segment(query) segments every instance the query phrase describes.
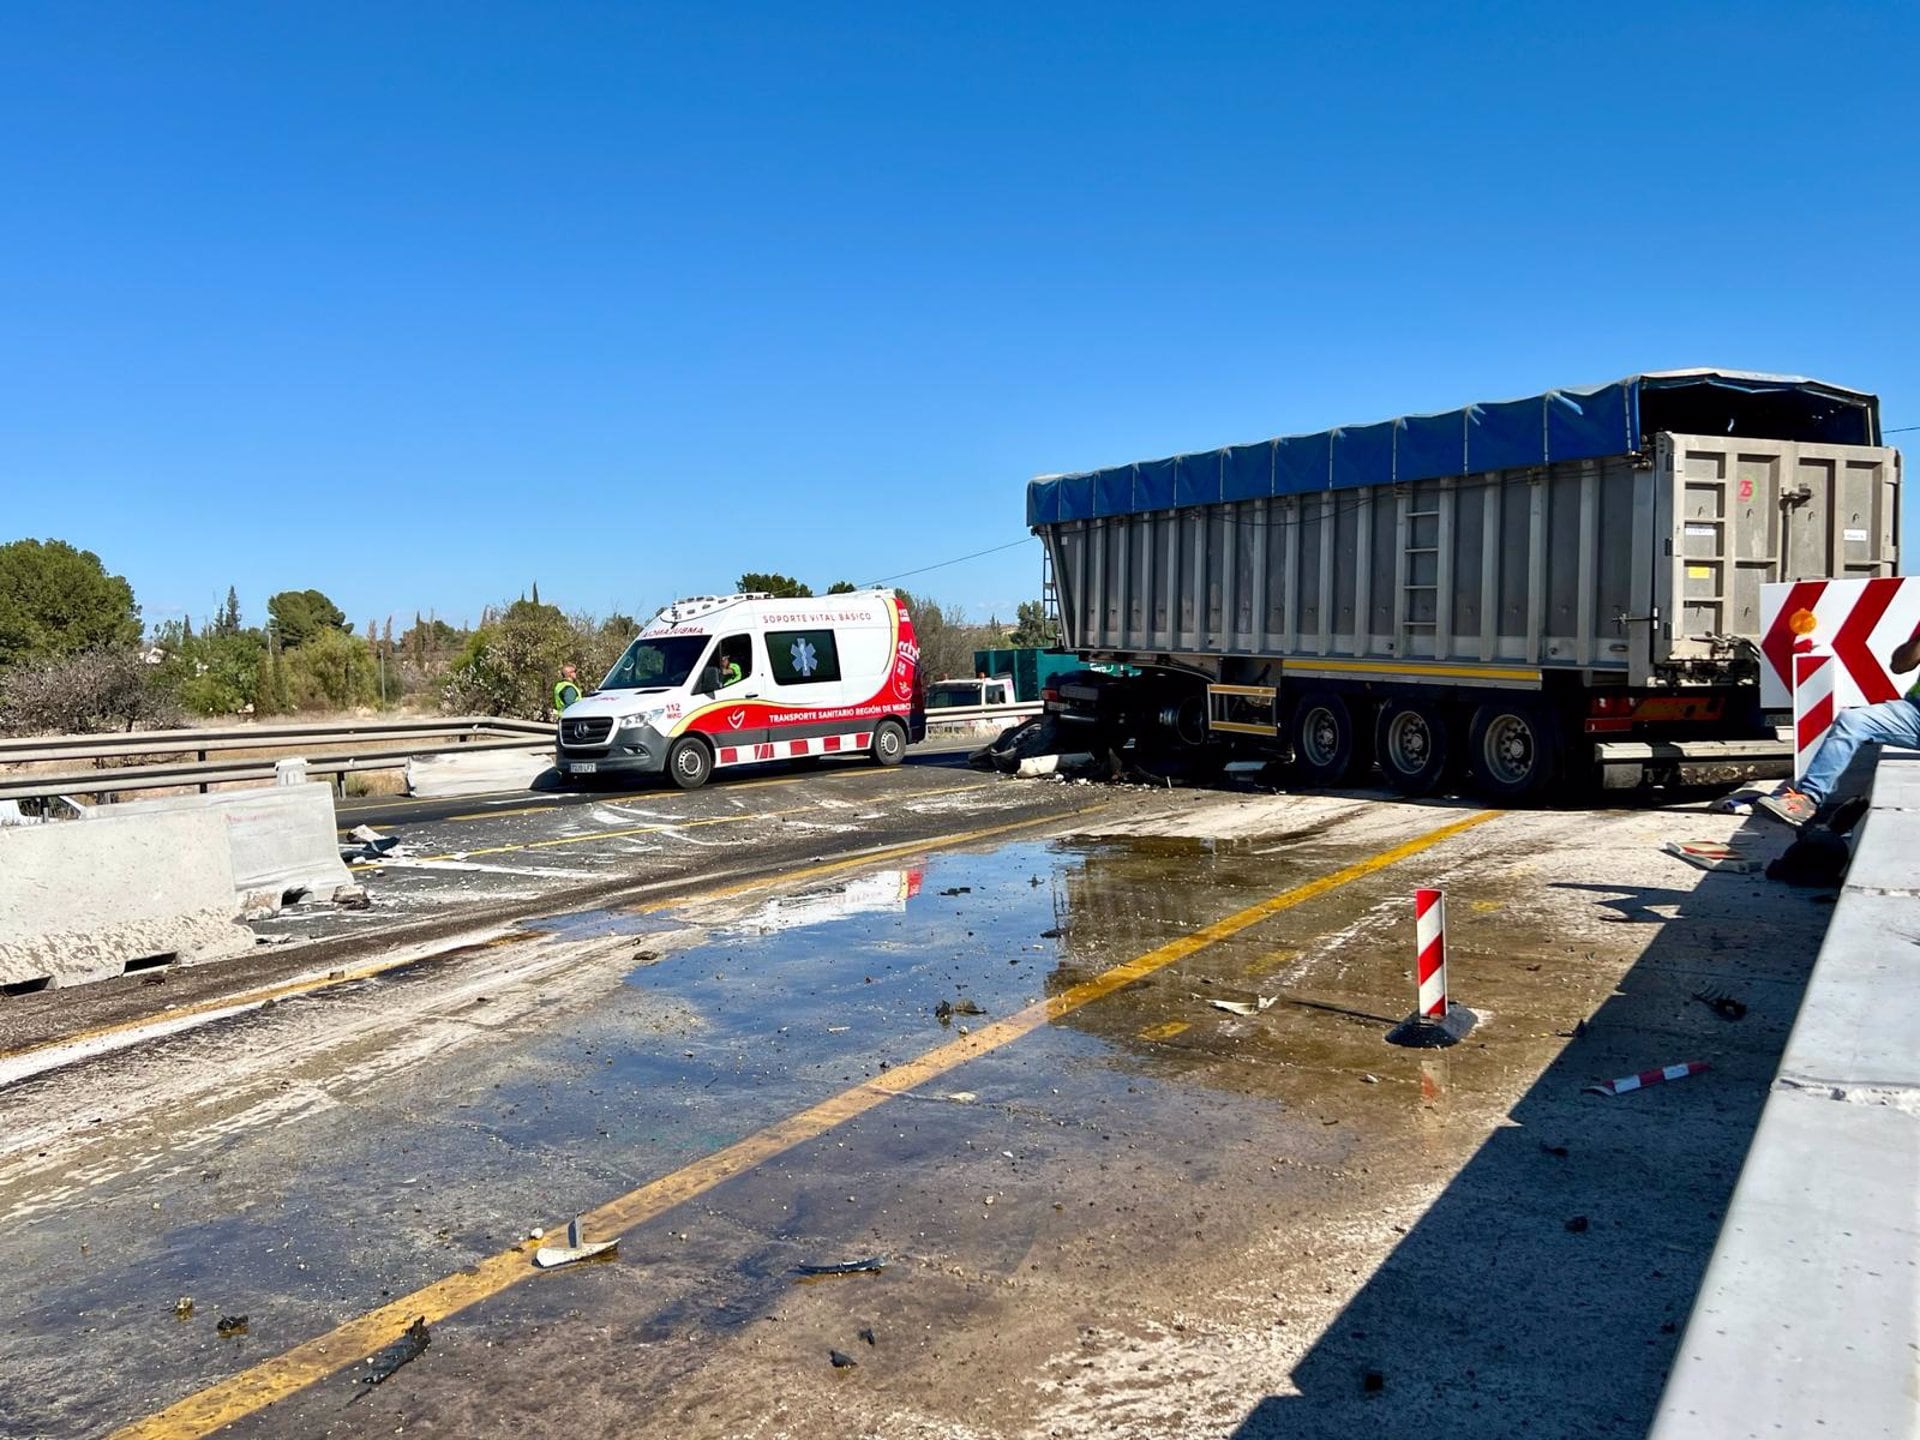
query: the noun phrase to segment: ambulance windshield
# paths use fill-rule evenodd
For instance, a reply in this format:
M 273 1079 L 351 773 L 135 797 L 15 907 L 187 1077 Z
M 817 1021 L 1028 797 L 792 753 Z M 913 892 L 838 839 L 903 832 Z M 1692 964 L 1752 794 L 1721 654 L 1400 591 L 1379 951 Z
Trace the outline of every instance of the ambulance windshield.
M 677 688 L 685 684 L 709 643 L 709 637 L 681 635 L 636 639 L 609 672 L 598 689 Z

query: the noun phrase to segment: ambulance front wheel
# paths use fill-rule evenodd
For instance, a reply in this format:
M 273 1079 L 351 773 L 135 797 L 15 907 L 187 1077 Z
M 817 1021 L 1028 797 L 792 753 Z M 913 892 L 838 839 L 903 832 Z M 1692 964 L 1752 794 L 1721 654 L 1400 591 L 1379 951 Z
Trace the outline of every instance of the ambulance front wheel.
M 666 768 L 674 784 L 682 790 L 694 790 L 703 786 L 710 777 L 712 770 L 712 754 L 703 742 L 692 737 L 681 737 L 669 751 Z
M 879 765 L 889 767 L 899 765 L 904 758 L 907 741 L 906 731 L 897 721 L 883 720 L 876 728 L 873 736 L 871 752 L 874 759 Z

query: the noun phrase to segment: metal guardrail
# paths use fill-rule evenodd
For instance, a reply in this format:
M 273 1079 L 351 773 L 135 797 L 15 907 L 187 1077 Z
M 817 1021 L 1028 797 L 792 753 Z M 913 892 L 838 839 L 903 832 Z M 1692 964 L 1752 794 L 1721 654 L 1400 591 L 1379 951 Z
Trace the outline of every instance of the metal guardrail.
M 1042 713 L 1042 702 L 1034 701 L 1000 705 L 930 708 L 925 711 L 925 719 L 929 728 L 943 725 L 1003 720 L 1010 723 L 1035 717 Z
M 424 719 L 282 725 L 251 725 L 214 729 L 187 729 L 0 739 L 0 764 L 42 763 L 66 759 L 88 760 L 147 755 L 192 753 L 202 756 L 221 750 L 262 749 L 298 745 L 330 747 L 359 741 L 427 736 L 451 736 L 463 739 L 525 734 L 540 738 L 552 738 L 553 724 L 506 717 L 463 716 Z
M 43 737 L 0 741 L 0 765 L 190 755 L 195 759 L 172 764 L 99 767 L 28 776 L 0 777 L 0 799 L 22 799 L 64 794 L 107 794 L 147 789 L 273 780 L 276 758 L 304 758 L 310 774 L 338 777 L 357 770 L 390 768 L 414 756 L 449 751 L 524 749 L 553 740 L 552 724 L 497 717 L 452 717 L 436 719 L 140 732 L 132 734 Z M 306 752 L 385 740 L 412 742 L 396 747 L 315 755 Z M 283 752 L 274 758 L 215 759 L 221 752 L 241 749 Z

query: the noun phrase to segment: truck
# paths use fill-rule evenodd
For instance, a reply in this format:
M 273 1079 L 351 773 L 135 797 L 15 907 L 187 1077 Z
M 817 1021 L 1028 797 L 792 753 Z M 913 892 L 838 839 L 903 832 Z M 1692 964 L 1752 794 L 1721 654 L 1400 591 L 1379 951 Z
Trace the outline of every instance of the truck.
M 975 672 L 982 677 L 1005 678 L 1012 683 L 1014 701 L 1025 703 L 1039 702 L 1043 697 L 1043 691 L 1060 676 L 1080 669 L 1084 662 L 1073 653 L 1032 646 L 981 649 L 974 652 Z
M 1884 445 L 1876 396 L 1800 376 L 1695 368 L 1637 374 L 1616 382 L 1032 480 L 1027 487 L 1027 523 L 1045 546 L 1048 600 L 1066 647 L 1088 664 L 1133 666 L 1136 674 L 1060 676 L 1047 707 L 1059 723 L 1098 737 L 1091 744 L 1173 756 L 1254 753 L 1289 759 L 1304 782 L 1339 786 L 1378 768 L 1387 785 L 1410 797 L 1459 786 L 1499 803 L 1534 802 L 1577 785 L 1671 779 L 1682 765 L 1775 763 L 1791 755 L 1759 698 L 1762 652 L 1782 639 L 1762 632 L 1761 585 L 1810 577 L 1867 578 L 1897 574 L 1901 454 Z

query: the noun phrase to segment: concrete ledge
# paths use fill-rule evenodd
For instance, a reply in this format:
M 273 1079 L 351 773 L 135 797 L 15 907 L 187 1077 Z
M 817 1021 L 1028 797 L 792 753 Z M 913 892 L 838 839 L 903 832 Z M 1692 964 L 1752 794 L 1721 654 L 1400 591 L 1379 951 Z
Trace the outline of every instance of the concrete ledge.
M 1871 808 L 1650 1433 L 1654 1440 L 1826 1434 L 1854 1439 L 1920 1436 L 1916 1359 L 1920 1352 L 1920 1048 L 1920 803 L 1920 760 L 1904 753 L 1886 756 L 1875 772 Z
M 0 984 L 63 986 L 116 977 L 131 963 L 164 957 L 181 965 L 226 958 L 253 950 L 252 931 L 235 920 L 235 891 L 225 819 L 216 813 L 201 811 L 100 818 L 0 830 Z

